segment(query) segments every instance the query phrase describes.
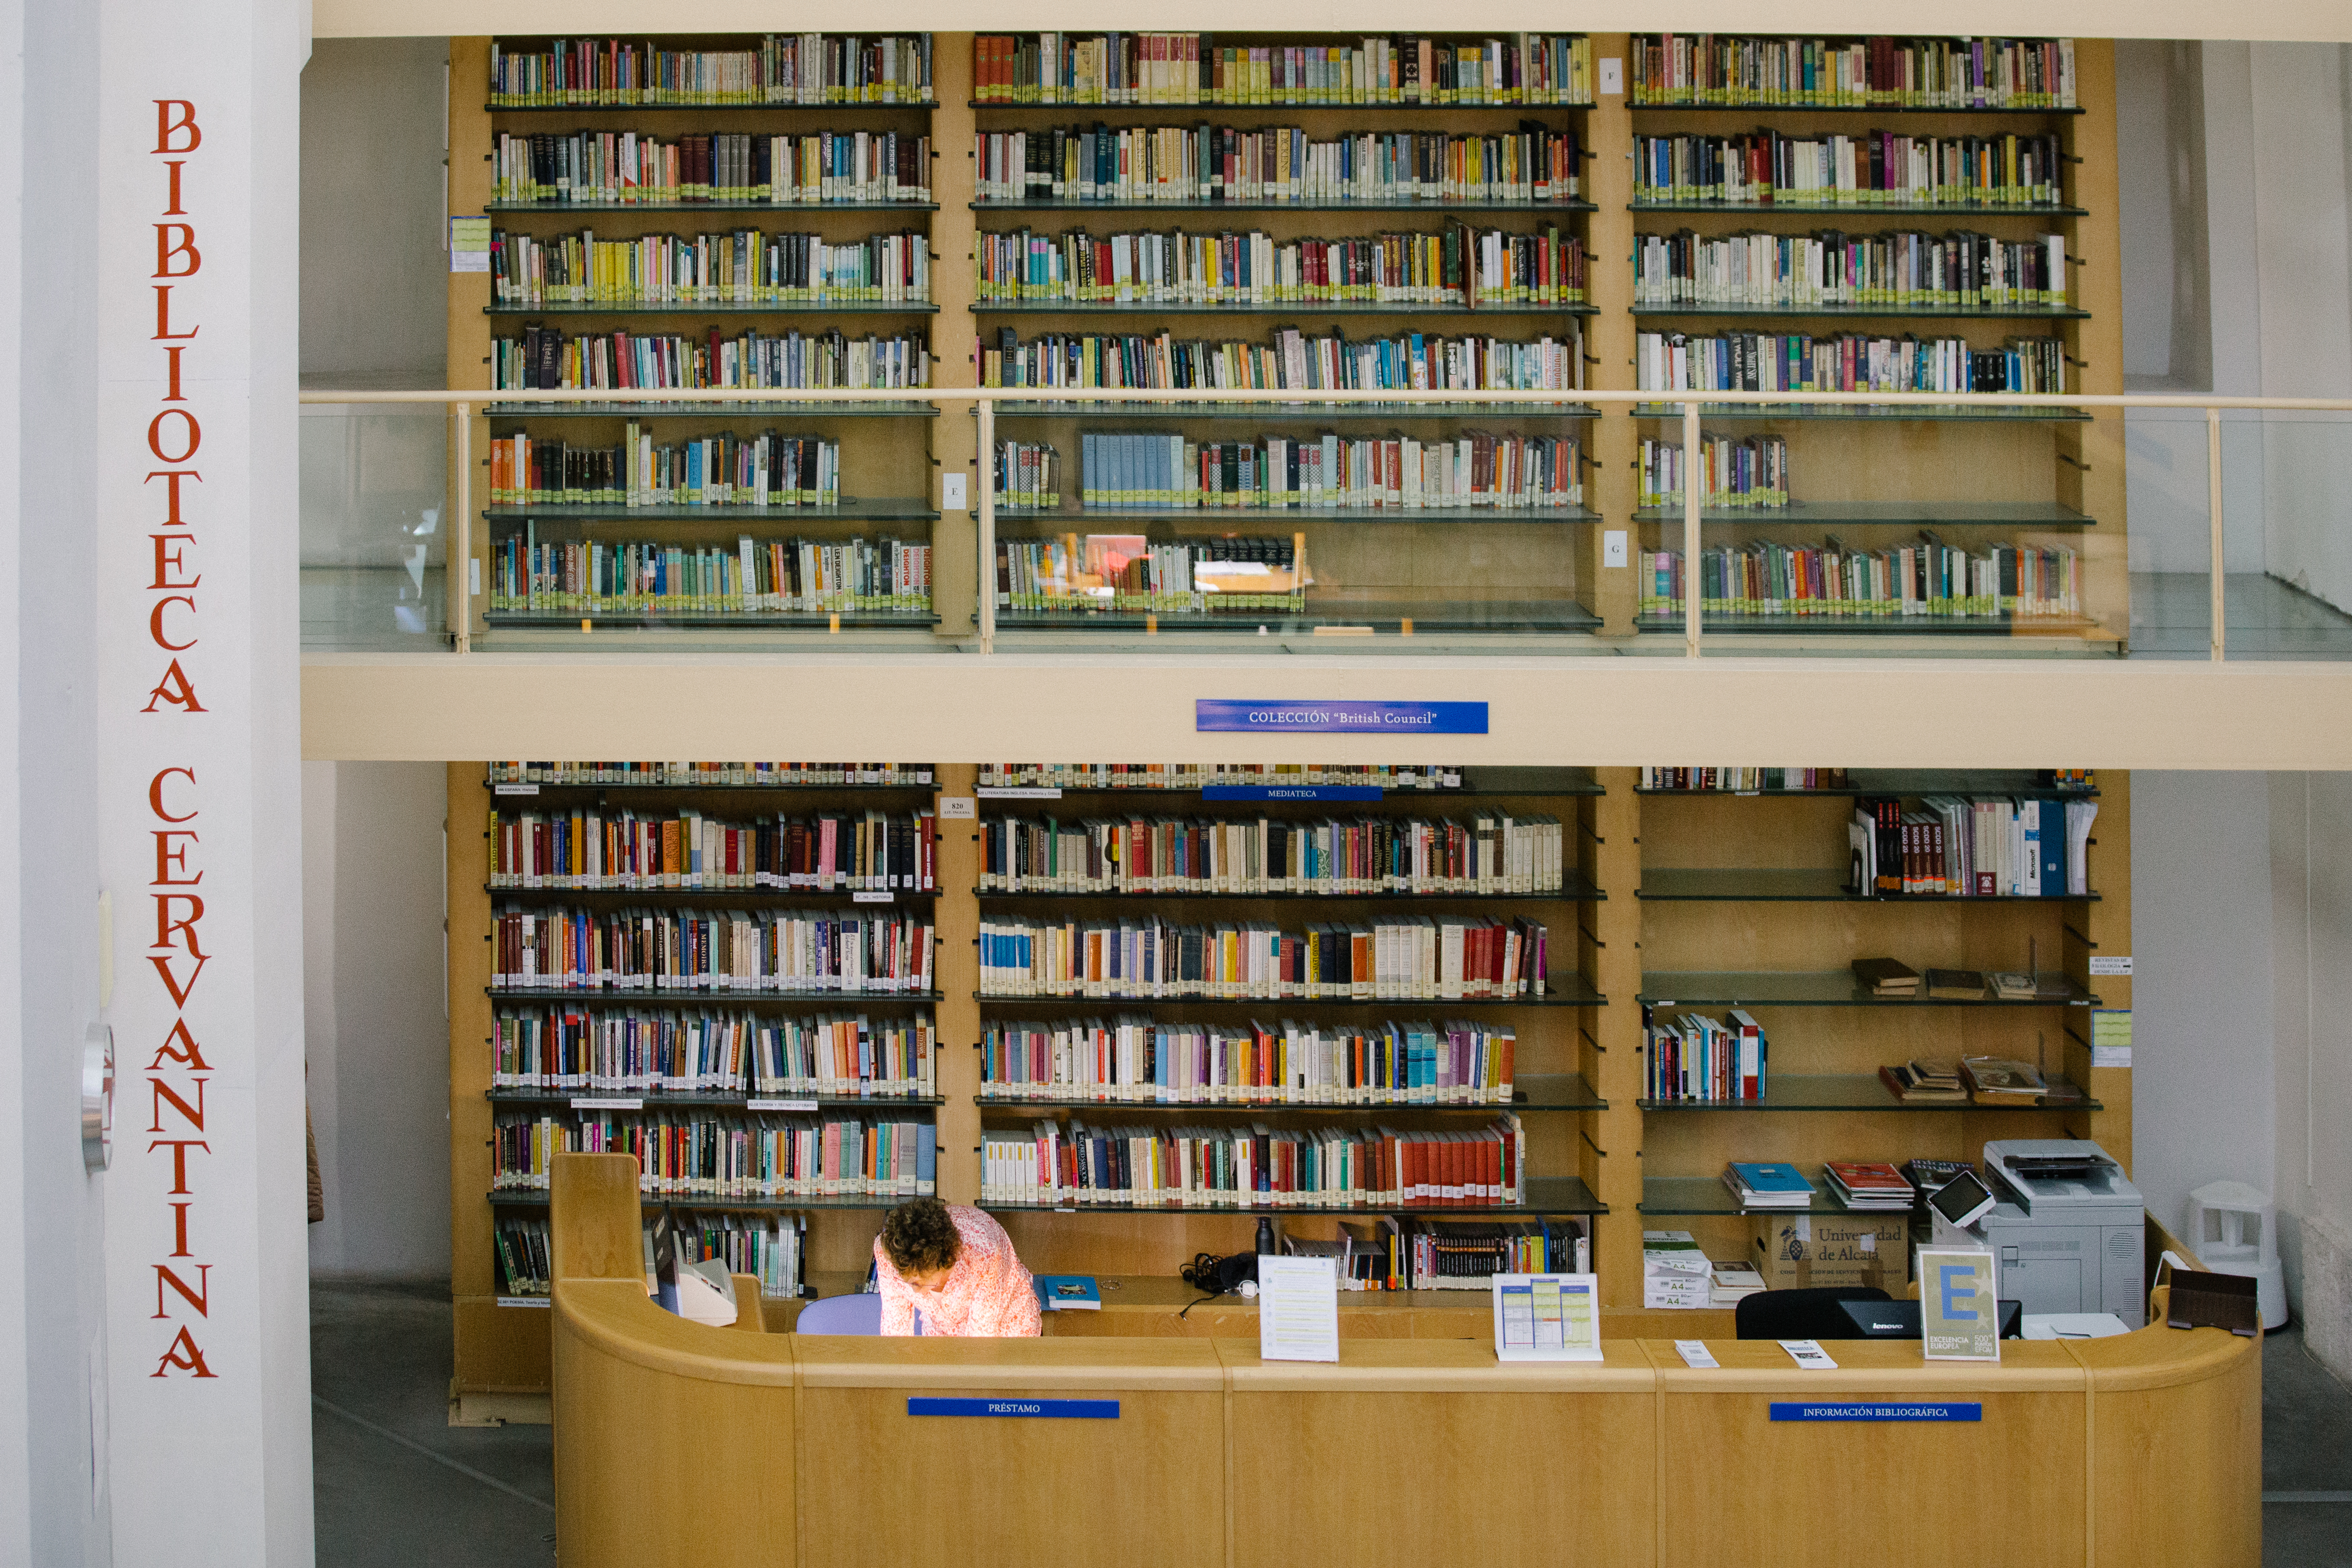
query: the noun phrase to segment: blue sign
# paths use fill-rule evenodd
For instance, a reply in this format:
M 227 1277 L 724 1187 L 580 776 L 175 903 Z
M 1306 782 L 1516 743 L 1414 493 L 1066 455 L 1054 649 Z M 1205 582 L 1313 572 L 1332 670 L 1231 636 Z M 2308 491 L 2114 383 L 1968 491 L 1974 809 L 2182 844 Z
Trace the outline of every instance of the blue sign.
M 1981 1422 L 1980 1403 L 1909 1402 L 1773 1402 L 1769 1405 L 1771 1422 Z
M 1108 1419 L 1118 1419 L 1120 1408 L 1118 1400 L 941 1397 L 908 1397 L 907 1413 L 911 1416 Z
M 1384 798 L 1381 785 L 1215 785 L 1203 787 L 1202 794 L 1203 800 L 1263 801 L 1373 801 Z
M 1488 732 L 1488 704 L 1473 701 L 1395 702 L 1268 700 L 1196 700 L 1196 732 L 1230 731 L 1262 732 L 1433 734 L 1485 734 Z

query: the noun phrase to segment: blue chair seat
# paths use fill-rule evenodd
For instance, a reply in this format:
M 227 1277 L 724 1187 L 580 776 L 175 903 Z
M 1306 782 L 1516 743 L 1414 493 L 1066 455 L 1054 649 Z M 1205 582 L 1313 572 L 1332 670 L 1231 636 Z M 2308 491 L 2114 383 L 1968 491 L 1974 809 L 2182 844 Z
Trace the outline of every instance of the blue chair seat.
M 804 1305 L 793 1331 L 804 1334 L 877 1336 L 880 1333 L 881 1299 L 877 1293 L 859 1293 L 822 1299 Z

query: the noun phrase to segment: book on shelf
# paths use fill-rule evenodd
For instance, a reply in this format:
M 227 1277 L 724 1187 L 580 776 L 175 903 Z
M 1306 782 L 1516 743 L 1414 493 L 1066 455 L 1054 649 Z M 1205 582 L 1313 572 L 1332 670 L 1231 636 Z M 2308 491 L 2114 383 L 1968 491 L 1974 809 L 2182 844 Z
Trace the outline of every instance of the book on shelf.
M 1832 1193 L 1846 1208 L 1855 1210 L 1907 1210 L 1913 1206 L 1915 1193 L 1913 1186 L 1895 1166 L 1886 1163 L 1831 1161 L 1824 1163 L 1824 1173 Z
M 1488 1291 L 1496 1274 L 1589 1271 L 1590 1240 L 1583 1221 L 1569 1217 L 1488 1222 L 1434 1219 L 1412 1215 L 1394 1221 L 1402 1275 L 1397 1289 L 1474 1291 Z
M 2066 393 L 2064 341 L 2058 336 L 2005 336 L 2000 347 L 1979 349 L 1961 336 L 1726 332 L 1705 335 L 1644 331 L 1636 332 L 1636 388 L 1667 395 L 1717 390 L 1927 393 Z M 1906 408 L 1901 415 L 1917 418 L 1916 410 Z
M 877 810 L 728 820 L 688 808 L 671 813 L 588 805 L 567 812 L 490 811 L 492 889 L 890 891 L 928 893 L 937 889 L 936 818 L 929 811 L 893 814 Z
M 492 153 L 492 203 L 506 206 L 605 207 L 713 204 L 784 206 L 930 202 L 930 138 L 888 131 L 797 131 L 790 133 L 686 132 L 667 142 L 635 130 L 586 129 L 555 133 L 496 133 Z
M 1915 1206 L 1924 1209 L 1927 1199 L 1943 1185 L 1960 1173 L 1975 1173 L 1976 1168 L 1971 1163 L 1915 1157 L 1903 1163 L 1902 1171 L 1916 1191 Z
M 1960 1058 L 1960 1072 L 1976 1104 L 2037 1104 L 2051 1090 L 2041 1068 L 2021 1060 L 1987 1056 Z
M 1465 819 L 1390 816 L 1308 819 L 1100 816 L 1076 819 L 991 816 L 982 823 L 983 892 L 1197 893 L 1329 896 L 1558 892 L 1563 889 L 1566 829 L 1556 816 L 1495 811 Z
M 1685 486 L 1696 482 L 1703 509 L 1774 511 L 1791 506 L 1787 439 L 1775 434 L 1736 437 L 1703 434 L 1695 472 L 1681 442 L 1644 436 L 1639 446 L 1639 508 L 1680 508 L 1686 502 Z
M 839 440 L 815 436 L 786 436 L 771 429 L 751 437 L 727 430 L 667 443 L 656 440 L 651 426 L 632 420 L 625 426 L 621 443 L 600 447 L 520 431 L 492 437 L 490 447 L 490 498 L 493 507 L 753 508 L 778 510 L 839 508 L 841 454 Z
M 1847 770 L 1839 768 L 1680 767 L 1643 765 L 1639 788 L 1654 792 L 1759 794 L 1780 792 L 1835 791 L 1847 787 Z
M 491 1088 L 589 1095 L 743 1094 L 750 1098 L 933 1096 L 937 1093 L 938 1035 L 929 1012 L 898 1017 L 845 1013 L 763 1016 L 743 1012 L 551 1005 L 542 1007 L 499 1006 L 493 1019 Z
M 1710 1304 L 1712 1266 L 1690 1232 L 1679 1230 L 1646 1230 L 1643 1233 L 1643 1306 L 1650 1309 L 1678 1310 L 1701 1308 Z
M 1868 796 L 1858 800 L 1849 837 L 1855 873 L 1849 887 L 1884 897 L 2078 897 L 2089 895 L 2087 853 L 2098 802 L 2037 795 L 1990 797 L 1931 795 L 1919 797 L 1919 810 L 1906 810 L 1897 796 Z M 2000 979 L 1965 972 L 2000 994 Z
M 1874 957 L 1853 960 L 1852 969 L 1858 982 L 1879 996 L 1913 996 L 1918 994 L 1920 980 L 1919 973 L 1892 958 Z
M 689 235 L 652 234 L 599 239 L 593 229 L 541 237 L 528 232 L 492 229 L 489 268 L 495 305 L 512 309 L 588 304 L 622 310 L 690 310 L 697 306 L 924 304 L 932 300 L 929 235 L 919 229 L 835 239 L 819 233 L 738 229 Z
M 501 1297 L 543 1298 L 550 1294 L 551 1277 L 551 1233 L 548 1220 L 529 1216 L 501 1215 L 494 1219 L 493 1237 L 501 1275 Z
M 934 990 L 935 929 L 929 917 L 873 910 L 709 911 L 665 908 L 603 910 L 509 904 L 494 911 L 491 990 L 632 993 L 838 996 L 920 994 Z
M 1869 38 L 1637 34 L 1631 40 L 1627 69 L 1632 105 L 1638 108 L 1675 106 L 2043 110 L 2074 108 L 2078 88 L 2074 40 L 1874 37 Z
M 1111 1018 L 987 1022 L 981 1048 L 982 1101 L 1073 1100 L 1130 1104 L 1322 1106 L 1510 1104 L 1513 1094 L 1517 1035 L 1511 1027 L 1465 1020 L 1336 1024 L 1288 1020 L 1235 1026 L 1158 1021 L 1141 1014 Z
M 2038 988 L 2033 973 L 2024 972 L 2002 971 L 1990 973 L 1987 978 L 1995 998 L 2001 1000 L 2030 1000 L 2037 997 Z
M 1744 1009 L 1731 1009 L 1722 1022 L 1691 1012 L 1665 1017 L 1644 1006 L 1644 1100 L 1664 1101 L 1759 1100 L 1764 1097 L 1768 1081 L 1769 1045 L 1759 1022 Z
M 1633 135 L 1634 204 L 1657 205 L 1706 204 L 1769 211 L 1777 205 L 1850 207 L 1860 213 L 1940 205 L 2031 210 L 2063 205 L 2061 167 L 2067 159 L 2061 138 L 2049 133 L 1948 136 L 1915 135 L 1893 130 L 1801 134 L 1764 127 L 1749 133 Z
M 1514 130 L 1469 132 L 1356 130 L 1319 135 L 1298 126 L 1110 126 L 1103 124 L 978 132 L 973 154 L 977 205 L 1255 206 L 1402 207 L 1559 207 L 1580 200 L 1582 153 L 1574 129 L 1525 121 Z
M 1756 539 L 1702 549 L 1696 584 L 1703 615 L 1792 623 L 1850 621 L 1927 627 L 1972 620 L 1997 624 L 2036 618 L 2059 620 L 2080 616 L 2084 583 L 2082 557 L 2070 547 L 2000 543 L 1972 549 L 1947 544 L 1933 531 L 1922 530 L 1916 542 L 1875 551 L 1855 547 L 1831 534 L 1819 546 Z M 1684 551 L 1663 549 L 1640 552 L 1640 615 L 1654 619 L 1681 616 L 1693 583 Z
M 1948 1064 L 1914 1061 L 1881 1067 L 1878 1070 L 1881 1080 L 1894 1096 L 1903 1103 L 1962 1103 L 1968 1100 L 1968 1091 L 1961 1082 L 1957 1069 Z
M 489 59 L 488 89 L 490 108 L 608 107 L 639 105 L 709 107 L 929 102 L 932 90 L 932 35 L 864 37 L 808 33 L 762 35 L 755 47 L 698 50 L 593 38 L 554 38 L 537 48 L 493 38 Z
M 1465 429 L 1449 438 L 1423 439 L 1401 433 L 1377 437 L 1352 437 L 1328 431 L 1308 438 L 1276 436 L 1214 442 L 1166 434 L 1081 432 L 1081 504 L 1087 511 L 1149 510 L 1423 510 L 1542 509 L 1581 506 L 1584 497 L 1580 442 L 1574 438 Z
M 493 387 L 499 391 L 763 389 L 785 393 L 799 390 L 913 390 L 931 384 L 928 339 L 919 332 L 853 336 L 839 331 L 761 332 L 748 329 L 724 337 L 715 324 L 703 334 L 614 331 L 570 333 L 559 327 L 525 322 L 518 335 L 492 338 Z M 715 411 L 696 404 L 698 415 Z
M 1465 776 L 1458 765 L 1425 764 L 1160 763 L 985 763 L 979 765 L 978 784 L 981 788 L 1034 788 L 1079 790 L 1186 792 L 1223 787 L 1256 788 L 1349 786 L 1427 794 L 1465 788 Z
M 1033 1286 L 1042 1311 L 1101 1310 L 1103 1306 L 1100 1291 L 1095 1277 L 1090 1275 L 1037 1275 L 1033 1277 Z
M 1308 577 L 1304 536 L 1228 536 L 1154 543 L 1141 534 L 1066 533 L 1038 539 L 997 538 L 996 598 L 999 608 L 1023 613 L 1122 613 L 1179 616 L 1304 613 Z
M 1223 39 L 1213 32 L 979 33 L 973 38 L 972 97 L 976 104 L 1238 105 L 1313 106 L 1407 105 L 1470 107 L 1591 104 L 1594 82 L 1591 40 L 1581 35 L 1529 33 L 1482 38 L 1372 34 L 1341 41 L 1281 43 L 1246 34 Z
M 932 606 L 932 545 L 892 537 L 825 540 L 799 536 L 757 539 L 746 532 L 730 544 L 670 543 L 650 540 L 542 539 L 537 520 L 490 542 L 488 611 L 499 615 L 726 618 L 792 614 L 927 615 Z
M 1061 507 L 1063 486 L 1062 461 L 1057 448 L 1050 443 L 1015 440 L 1000 440 L 995 445 L 993 469 L 994 501 L 997 506 L 1032 510 L 1056 510 Z
M 1026 1129 L 982 1128 L 982 1202 L 998 1205 L 1164 1209 L 1383 1209 L 1514 1206 L 1526 1204 L 1525 1129 L 1517 1116 L 1507 1112 L 1483 1129 L 1449 1131 L 1400 1130 L 1381 1126 L 1315 1130 L 1280 1129 L 1259 1123 L 1220 1127 L 1150 1126 L 1042 1121 Z
M 1708 1305 L 1715 1308 L 1736 1308 L 1740 1300 L 1767 1289 L 1761 1274 L 1753 1264 L 1744 1259 L 1710 1260 L 1710 1285 Z
M 1135 388 L 1213 395 L 1230 389 L 1297 391 L 1307 401 L 1316 391 L 1486 392 L 1573 392 L 1584 384 L 1583 328 L 1572 318 L 1557 333 L 1519 340 L 1468 334 L 1454 337 L 1417 331 L 1355 340 L 1337 330 L 1318 336 L 1290 326 L 1276 327 L 1264 342 L 1179 336 L 1172 329 L 1144 332 L 1045 333 L 1024 342 L 1010 326 L 993 342 L 982 339 L 982 385 L 991 387 Z M 1544 410 L 1537 405 L 1496 405 L 1495 416 Z
M 495 761 L 489 763 L 488 783 L 675 788 L 757 786 L 785 788 L 836 788 L 883 785 L 929 785 L 934 782 L 930 766 L 892 763 L 557 761 Z
M 1956 1000 L 1983 1000 L 1989 996 L 1989 985 L 1983 972 L 1972 970 L 1931 968 L 1925 974 L 1926 994 L 1931 998 Z
M 1187 923 L 1142 913 L 1113 921 L 981 919 L 981 994 L 990 997 L 1074 996 L 1116 998 L 1297 999 L 1338 1001 L 1539 999 L 1547 993 L 1549 927 L 1539 921 L 1465 914 L 1393 916 L 1356 922 L 1316 922 L 1297 931 L 1234 919 Z
M 696 1108 L 648 1108 L 640 1111 L 578 1110 L 530 1117 L 502 1112 L 492 1121 L 492 1194 L 546 1193 L 552 1156 L 567 1152 L 628 1152 L 639 1159 L 643 1194 L 679 1204 L 867 1197 L 897 1199 L 933 1194 L 936 1185 L 937 1129 L 931 1121 L 888 1121 L 853 1116 L 780 1117 Z
M 2067 306 L 2066 237 L 2053 233 L 2011 241 L 1975 233 L 1853 235 L 1832 230 L 1801 234 L 1704 236 L 1685 228 L 1673 234 L 1635 235 L 1633 305 L 1638 308 L 1717 305 L 1742 309 L 1872 309 L 1886 310 L 2023 310 Z
M 1818 1190 L 1792 1165 L 1783 1162 L 1733 1162 L 1727 1164 L 1721 1179 L 1744 1210 L 1809 1209 Z

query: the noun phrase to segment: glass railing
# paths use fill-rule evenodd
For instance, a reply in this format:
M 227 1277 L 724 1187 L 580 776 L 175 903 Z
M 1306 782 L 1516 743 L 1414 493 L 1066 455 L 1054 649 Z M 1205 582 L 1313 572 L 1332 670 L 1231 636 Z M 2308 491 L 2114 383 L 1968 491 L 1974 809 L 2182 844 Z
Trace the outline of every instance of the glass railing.
M 2352 658 L 2352 495 L 2339 482 L 2352 455 L 2352 402 L 2194 396 L 1849 393 L 979 389 L 441 392 L 317 388 L 303 392 L 303 596 L 305 647 L 513 651 L 1267 652 L 1553 657 Z M 466 505 L 446 500 L 449 473 L 473 481 Z

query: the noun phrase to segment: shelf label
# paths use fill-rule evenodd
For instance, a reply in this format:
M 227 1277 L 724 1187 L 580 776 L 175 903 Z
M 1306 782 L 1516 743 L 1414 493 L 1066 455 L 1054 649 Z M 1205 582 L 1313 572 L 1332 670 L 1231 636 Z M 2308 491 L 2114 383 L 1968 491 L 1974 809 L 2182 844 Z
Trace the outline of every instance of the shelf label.
M 1063 790 L 1057 786 L 976 786 L 976 796 L 984 799 L 1060 799 L 1063 795 Z
M 1382 787 L 1375 785 L 1219 785 L 1203 787 L 1202 794 L 1203 800 L 1261 801 L 1376 801 L 1383 798 Z
M 819 1109 L 819 1103 L 816 1100 L 752 1099 L 746 1101 L 745 1110 L 751 1111 L 814 1111 Z
M 1777 1422 L 1981 1422 L 1981 1403 L 1925 1402 L 1854 1402 L 1825 1403 L 1773 1401 L 1769 1406 L 1769 1420 Z
M 940 815 L 942 819 L 976 819 L 977 800 L 974 796 L 958 795 L 944 795 L 940 797 Z
M 496 1305 L 500 1308 L 544 1309 L 551 1308 L 551 1298 L 544 1296 L 500 1296 L 496 1299 Z
M 2089 961 L 2089 973 L 2094 976 L 2130 977 L 2134 973 L 2132 955 L 2093 955 Z
M 451 273 L 488 272 L 491 235 L 488 216 L 452 216 L 448 219 L 447 247 Z
M 1482 701 L 1330 701 L 1269 700 L 1195 700 L 1195 732 L 1272 732 L 1434 734 L 1488 734 L 1488 704 Z
M 1121 1403 L 1118 1400 L 940 1397 L 911 1396 L 907 1400 L 909 1416 L 1100 1419 L 1119 1419 Z
M 573 1110 L 642 1110 L 644 1102 L 642 1098 L 575 1097 L 570 1101 Z
M 856 890 L 852 893 L 853 904 L 890 904 L 893 900 L 894 895 L 888 890 Z
M 536 796 L 540 792 L 540 785 L 534 783 L 499 783 L 493 786 L 495 795 Z

